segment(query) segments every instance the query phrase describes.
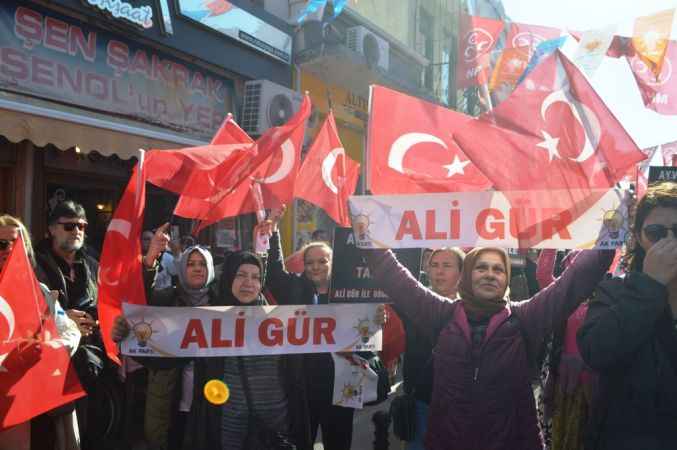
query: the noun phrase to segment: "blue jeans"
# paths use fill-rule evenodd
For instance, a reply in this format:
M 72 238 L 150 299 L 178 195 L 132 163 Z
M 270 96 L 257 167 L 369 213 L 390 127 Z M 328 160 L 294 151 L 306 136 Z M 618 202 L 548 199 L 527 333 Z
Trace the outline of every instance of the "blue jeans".
M 416 427 L 414 439 L 406 443 L 405 450 L 425 450 L 424 443 L 423 443 L 426 432 L 428 420 L 428 413 L 429 405 L 418 400 L 416 402 Z

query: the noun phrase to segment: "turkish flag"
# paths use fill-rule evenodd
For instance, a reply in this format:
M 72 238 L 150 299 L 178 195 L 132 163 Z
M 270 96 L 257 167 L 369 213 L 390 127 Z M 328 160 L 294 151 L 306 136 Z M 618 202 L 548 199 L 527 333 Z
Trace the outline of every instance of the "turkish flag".
M 576 219 L 599 199 L 590 190 L 611 188 L 626 174 L 627 170 L 646 157 L 599 97 L 583 75 L 561 52 L 557 52 L 545 59 L 527 78 L 543 79 L 543 71 L 560 74 L 547 90 L 530 90 L 528 81 L 521 83 L 510 97 L 493 110 L 468 123 L 454 134 L 454 138 L 470 158 L 517 209 L 511 223 L 517 237 L 528 247 L 542 240 L 536 231 L 543 218 L 533 218 L 528 212 L 528 204 L 553 209 L 551 219 L 565 225 Z M 568 190 L 569 196 L 554 195 L 553 190 Z M 526 198 L 509 191 L 531 191 Z
M 117 345 L 111 340 L 111 332 L 114 318 L 121 314 L 121 306 L 122 302 L 137 304 L 146 304 L 145 290 L 142 272 L 142 255 L 140 237 L 142 231 L 145 205 L 145 178 L 146 168 L 142 157 L 135 168 L 106 232 L 99 265 L 98 284 L 98 314 L 102 338 L 109 358 L 119 364 Z
M 252 156 L 239 172 L 234 182 L 230 179 L 226 186 L 215 181 L 213 194 L 206 197 L 189 195 L 175 208 L 174 215 L 201 220 L 194 232 L 198 232 L 203 228 L 224 218 L 258 211 L 266 208 L 277 207 L 284 203 L 288 203 L 293 197 L 293 189 L 300 162 L 300 154 L 304 136 L 306 122 L 310 114 L 312 105 L 307 94 L 298 112 L 284 125 L 271 128 L 252 144 L 235 144 L 235 146 L 251 146 Z M 246 135 L 243 131 L 239 133 L 231 128 L 230 133 L 231 138 L 244 140 Z
M 294 197 L 303 199 L 321 208 L 338 224 L 343 227 L 350 227 L 351 222 L 347 206 L 347 198 L 353 194 L 358 181 L 360 164 L 347 157 L 338 135 L 333 113 L 330 111 L 324 123 L 318 132 L 300 170 L 294 193 Z
M 673 73 L 677 70 L 677 41 L 669 41 L 667 45 L 665 56 L 662 62 L 660 75 L 656 76 L 652 70 L 638 54 L 626 57 L 629 63 L 646 107 L 661 114 L 672 115 L 677 114 L 677 74 Z
M 444 107 L 380 86 L 371 86 L 371 106 L 368 137 L 368 168 L 370 184 L 369 189 L 375 194 L 406 194 L 487 190 L 492 184 L 469 160 L 452 139 L 452 133 L 463 128 L 472 118 Z
M 0 393 L 0 430 L 25 422 L 36 416 L 77 399 L 85 395 L 72 365 L 69 353 L 58 340 L 59 336 L 54 319 L 51 315 L 26 253 L 23 241 L 19 236 L 0 274 Z
M 461 37 L 458 42 L 458 58 L 456 79 L 458 90 L 472 86 L 485 84 L 488 82 L 489 70 L 491 62 L 491 52 L 496 45 L 500 34 L 503 29 L 503 21 L 473 16 L 462 16 L 461 21 Z

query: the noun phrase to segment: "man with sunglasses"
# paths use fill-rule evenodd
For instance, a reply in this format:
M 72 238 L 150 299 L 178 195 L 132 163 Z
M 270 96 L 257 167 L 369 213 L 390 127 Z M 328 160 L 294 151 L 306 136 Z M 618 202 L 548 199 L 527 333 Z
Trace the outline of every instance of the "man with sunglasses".
M 628 246 L 629 271 L 626 276 L 602 282 L 591 301 L 584 324 L 578 333 L 578 344 L 584 361 L 600 375 L 600 397 L 593 400 L 592 420 L 586 450 L 677 449 L 677 183 L 666 182 L 650 186 L 645 195 L 637 204 L 633 227 L 633 241 Z
M 87 223 L 86 212 L 82 205 L 67 199 L 54 207 L 48 218 L 48 228 L 49 236 L 37 245 L 35 253 L 37 265 L 36 272 L 38 279 L 52 290 L 59 293 L 58 300 L 68 316 L 76 323 L 82 335 L 79 347 L 72 359 L 82 385 L 90 396 L 96 390 L 99 379 L 106 365 L 106 358 L 97 321 L 97 290 L 98 262 L 86 252 L 84 246 Z M 88 415 L 87 396 L 76 402 L 78 423 L 83 441 L 83 449 L 88 447 L 88 442 L 96 442 L 96 436 L 88 436 L 87 429 Z

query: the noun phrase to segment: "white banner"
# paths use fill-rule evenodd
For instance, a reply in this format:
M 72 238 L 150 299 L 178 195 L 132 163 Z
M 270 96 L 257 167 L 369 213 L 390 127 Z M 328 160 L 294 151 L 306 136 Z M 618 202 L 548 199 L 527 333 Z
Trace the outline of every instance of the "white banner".
M 572 61 L 582 69 L 588 77 L 592 77 L 599 67 L 608 50 L 612 43 L 617 28 L 615 24 L 601 29 L 585 31 L 582 35 Z
M 616 189 L 607 192 L 583 215 L 571 223 L 566 213 L 553 217 L 553 211 L 531 206 L 527 210 L 513 208 L 503 194 L 497 191 L 408 195 L 350 196 L 349 203 L 357 247 L 362 248 L 438 248 L 444 246 L 477 247 L 489 246 L 509 248 L 519 248 L 519 243 L 510 221 L 515 214 L 527 214 L 545 219 L 536 232 L 540 234 L 533 248 L 573 249 L 578 248 L 617 248 L 622 246 L 628 233 L 628 217 L 624 192 Z M 563 191 L 562 196 L 568 195 L 567 191 Z M 526 198 L 529 192 L 524 192 Z
M 381 351 L 382 329 L 373 322 L 378 304 L 356 304 L 220 307 L 156 307 L 140 305 L 123 304 L 123 311 L 132 331 L 129 337 L 121 343 L 122 354 L 133 356 L 156 357 L 200 357 L 308 353 L 369 351 Z

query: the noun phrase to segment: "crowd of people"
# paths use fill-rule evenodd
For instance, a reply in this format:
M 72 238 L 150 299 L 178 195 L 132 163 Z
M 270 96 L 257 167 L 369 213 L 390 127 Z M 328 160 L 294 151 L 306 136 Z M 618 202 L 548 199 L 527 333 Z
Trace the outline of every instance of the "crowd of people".
M 677 185 L 670 183 L 652 185 L 636 205 L 631 239 L 624 257 L 625 275 L 613 278 L 608 272 L 616 252 L 608 250 L 571 251 L 563 257 L 553 250 L 541 251 L 535 272 L 539 290 L 529 299 L 515 302 L 510 295 L 511 259 L 504 249 L 488 247 L 470 249 L 434 248 L 425 267 L 425 283 L 399 263 L 392 250 L 363 250 L 375 282 L 385 291 L 403 323 L 406 336 L 403 375 L 405 393 L 413 397 L 414 432 L 405 444 L 407 449 L 449 450 L 572 450 L 677 449 Z M 333 405 L 334 360 L 331 354 L 307 354 L 198 358 L 134 358 L 147 371 L 143 433 L 148 449 L 300 449 L 312 449 L 320 430 L 325 450 L 350 450 L 355 409 Z M 87 396 L 0 433 L 0 449 L 85 449 L 106 448 L 89 419 L 96 416 L 96 392 L 109 377 L 116 377 L 119 370 L 105 355 L 97 320 L 97 261 L 84 250 L 87 218 L 83 207 L 68 199 L 53 208 L 48 219 L 49 236 L 34 246 L 21 220 L 7 215 L 0 216 L 0 270 L 18 238 L 22 238 L 43 289 L 43 294 Z M 328 304 L 332 264 L 332 248 L 327 241 L 310 242 L 301 251 L 303 266 L 299 274 L 286 268 L 278 228 L 281 212 L 275 212 L 255 230 L 270 236 L 267 256 L 245 251 L 231 252 L 218 268 L 209 249 L 198 245 L 177 246 L 169 237 L 167 224 L 142 235 L 144 281 L 148 303 L 157 307 L 238 306 L 277 304 Z M 206 381 L 221 380 L 230 388 L 230 399 L 224 404 L 209 403 L 202 392 Z M 130 326 L 124 316 L 115 319 L 112 336 L 118 342 L 129 336 Z M 365 360 L 378 359 L 376 354 L 360 354 Z M 382 308 L 380 322 L 388 320 Z

